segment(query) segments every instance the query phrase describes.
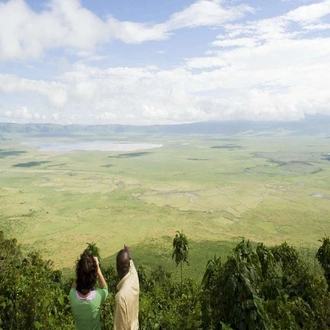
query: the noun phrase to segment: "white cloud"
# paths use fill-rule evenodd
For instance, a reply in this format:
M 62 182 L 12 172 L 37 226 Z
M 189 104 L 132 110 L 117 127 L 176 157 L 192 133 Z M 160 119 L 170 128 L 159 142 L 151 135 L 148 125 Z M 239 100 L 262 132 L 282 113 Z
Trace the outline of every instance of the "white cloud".
M 86 51 L 83 50 L 81 51 L 76 52 L 76 55 L 79 57 L 84 61 L 90 62 L 95 61 L 99 61 L 103 60 L 107 58 L 107 56 L 95 55 L 93 53 Z
M 225 47 L 252 47 L 256 45 L 256 40 L 252 38 L 234 38 L 236 39 L 231 39 L 217 40 L 213 42 L 212 41 L 212 46 Z
M 64 123 L 79 123 L 83 124 L 98 123 L 157 124 L 191 122 L 212 119 L 299 119 L 306 113 L 318 111 L 326 112 L 330 103 L 327 85 L 330 80 L 330 38 L 320 40 L 297 39 L 275 40 L 250 48 L 240 47 L 219 52 L 216 56 L 204 57 L 198 63 L 201 68 L 210 67 L 215 60 L 222 63 L 221 67 L 206 71 L 196 71 L 189 69 L 197 62 L 192 59 L 187 61 L 188 67 L 163 70 L 154 66 L 129 68 L 122 67 L 103 69 L 79 63 L 73 66 L 71 70 L 58 77 L 58 82 L 48 82 L 31 80 L 5 75 L 0 76 L 0 88 L 7 93 L 33 92 L 43 96 L 48 100 L 56 97 L 57 93 L 65 95 L 65 100 L 60 103 L 60 111 L 54 107 L 52 120 Z
M 275 18 L 264 19 L 253 21 L 247 22 L 243 24 L 228 24 L 224 27 L 227 34 L 225 35 L 220 35 L 217 39 L 229 40 L 241 39 L 248 38 L 250 43 L 254 40 L 256 44 L 267 42 L 269 40 L 278 40 L 292 38 L 296 37 L 302 32 L 295 30 L 288 30 L 289 22 L 282 17 L 273 17 Z M 216 39 L 215 46 L 217 41 Z
M 291 11 L 284 16 L 286 19 L 298 22 L 310 22 L 315 21 L 329 14 L 330 14 L 330 2 L 329 0 L 325 0 L 325 1 L 304 6 L 302 6 L 296 9 Z
M 6 96 L 29 95 L 29 99 L 20 107 L 3 106 L 2 116 L 20 121 L 50 121 L 62 123 L 93 124 L 119 123 L 126 124 L 156 124 L 177 123 L 216 119 L 301 119 L 305 113 L 330 112 L 330 98 L 327 87 L 330 81 L 330 39 L 326 35 L 329 24 L 325 21 L 329 0 L 302 6 L 282 16 L 243 22 L 235 22 L 253 10 L 248 6 L 234 6 L 233 2 L 201 0 L 174 14 L 162 23 L 137 23 L 118 20 L 111 16 L 101 19 L 80 5 L 78 0 L 53 0 L 46 9 L 38 13 L 33 11 L 21 0 L 0 3 L 0 60 L 19 60 L 44 56 L 49 49 L 66 48 L 66 54 L 73 54 L 79 58 L 76 63 L 67 65 L 56 78 L 42 79 L 23 78 L 13 74 L 0 74 L 0 92 Z M 186 58 L 183 64 L 178 61 L 166 69 L 147 60 L 142 67 L 97 67 L 104 58 L 94 53 L 98 45 L 113 39 L 119 39 L 127 43 L 136 44 L 148 40 L 159 40 L 168 38 L 179 29 L 191 29 L 199 26 L 221 28 L 221 34 L 206 48 L 205 56 Z M 5 15 L 16 12 L 11 23 Z M 42 113 L 46 101 L 47 117 Z M 305 14 L 309 9 L 311 13 L 309 20 Z M 315 30 L 319 37 L 310 37 Z M 8 29 L 4 31 L 1 24 L 8 25 Z M 151 52 L 158 58 L 155 47 Z M 170 52 L 166 48 L 166 55 L 170 57 Z M 188 31 L 192 37 L 195 31 Z M 24 40 L 33 40 L 29 44 Z M 33 96 L 37 96 L 35 104 Z
M 306 30 L 314 31 L 321 30 L 319 31 L 324 30 L 330 30 L 330 24 L 325 23 L 322 23 L 318 24 L 305 25 L 302 27 Z
M 109 31 L 110 31 L 114 38 L 118 39 L 126 43 L 132 44 L 136 44 L 152 40 L 162 40 L 168 38 L 170 34 L 166 30 L 165 24 L 159 24 L 153 25 L 145 23 L 138 23 L 127 21 L 120 21 L 112 17 L 109 17 L 107 23 L 107 27 Z
M 58 107 L 62 107 L 65 103 L 67 99 L 67 94 L 65 86 L 61 83 L 55 82 L 48 82 L 40 80 L 33 80 L 21 78 L 14 75 L 0 75 L 0 90 L 6 93 L 19 93 L 28 92 L 35 93 L 40 95 L 45 96 L 51 106 Z
M 27 107 L 23 106 L 22 108 L 12 110 L 8 110 L 4 111 L 4 117 L 10 118 L 11 119 L 15 122 L 24 122 L 32 120 L 38 121 L 42 120 L 42 121 L 46 120 L 46 116 L 40 114 L 36 112 L 32 113 L 29 111 Z
M 254 11 L 251 7 L 246 5 L 224 7 L 221 3 L 215 1 L 203 0 L 198 1 L 180 12 L 175 13 L 165 22 L 156 24 L 125 21 L 120 21 L 110 15 L 104 20 L 82 6 L 79 0 L 51 0 L 46 8 L 40 12 L 35 12 L 22 0 L 12 0 L 5 3 L 0 3 L 0 61 L 20 61 L 28 59 L 37 60 L 51 49 L 65 48 L 77 50 L 76 54 L 90 61 L 96 61 L 104 58 L 94 54 L 97 45 L 104 44 L 113 39 L 118 39 L 126 43 L 136 44 L 152 40 L 162 40 L 170 37 L 173 30 L 203 26 L 220 26 L 224 23 L 241 18 L 245 13 Z
M 96 115 L 96 118 L 99 119 L 112 120 L 117 118 L 117 115 L 114 114 L 110 112 L 104 112 L 99 115 Z
M 148 40 L 158 40 L 166 37 L 163 31 L 156 26 L 150 27 L 144 24 L 129 22 L 121 22 L 111 17 L 104 21 L 90 11 L 82 7 L 78 0 L 53 0 L 49 3 L 49 7 L 41 12 L 37 13 L 30 9 L 26 3 L 22 0 L 13 0 L 6 3 L 0 3 L 0 61 L 17 60 L 23 60 L 28 58 L 37 59 L 41 57 L 48 50 L 60 48 L 70 48 L 82 51 L 90 52 L 94 50 L 97 44 L 101 44 L 113 39 L 117 38 L 129 43 L 136 43 Z
M 57 122 L 59 119 L 59 113 L 58 112 L 54 112 L 52 115 L 52 117 L 53 121 Z
M 233 21 L 242 17 L 248 12 L 254 12 L 253 8 L 247 5 L 232 6 L 224 7 L 220 3 L 213 1 L 204 0 L 200 0 L 185 9 L 172 15 L 169 20 L 165 24 L 168 30 L 184 28 L 193 28 L 199 26 L 220 26 L 227 22 Z
M 131 124 L 164 123 L 181 122 L 183 117 L 187 121 L 206 119 L 204 112 L 194 105 L 195 96 L 189 95 L 190 91 L 198 90 L 198 82 L 194 82 L 189 71 L 182 69 L 166 71 L 158 69 L 153 66 L 146 68 L 117 68 L 101 69 L 81 64 L 77 64 L 70 72 L 63 74 L 60 78 L 67 90 L 68 100 L 61 114 L 61 120 L 71 121 L 65 109 L 70 109 L 70 114 L 75 114 L 76 123 L 90 121 L 102 123 L 111 123 L 115 120 L 122 123 L 128 120 Z M 88 118 L 82 114 L 89 112 Z
M 0 60 L 21 60 L 27 58 L 36 59 L 43 55 L 46 50 L 62 47 L 70 47 L 78 49 L 89 50 L 93 49 L 98 42 L 102 42 L 108 38 L 108 32 L 104 27 L 105 23 L 92 13 L 86 9 L 82 8 L 80 4 L 77 0 L 63 1 L 65 0 L 54 0 L 50 3 L 50 7 L 40 13 L 33 12 L 23 0 L 17 0 L 4 3 L 0 3 Z
M 202 92 L 200 101 L 205 109 L 208 108 L 213 118 L 219 116 L 223 119 L 241 118 L 248 119 L 298 119 L 303 117 L 305 113 L 330 113 L 330 97 L 327 91 L 330 80 L 330 38 L 325 37 L 311 38 L 305 37 L 307 30 L 322 30 L 328 28 L 328 24 L 321 23 L 320 19 L 328 14 L 329 1 L 307 6 L 302 6 L 286 15 L 238 24 L 225 24 L 225 30 L 211 45 L 215 47 L 221 47 L 221 50 L 214 50 L 206 52 L 208 56 L 189 58 L 185 60 L 187 69 L 208 70 L 194 76 L 197 80 L 204 81 L 205 90 Z M 300 28 L 291 26 L 292 21 L 303 23 Z M 311 10 L 309 18 L 304 14 Z M 208 96 L 202 96 L 208 91 Z M 309 25 L 305 24 L 308 20 Z
M 136 116 L 132 114 L 127 114 L 125 115 L 126 119 L 132 120 L 136 118 Z

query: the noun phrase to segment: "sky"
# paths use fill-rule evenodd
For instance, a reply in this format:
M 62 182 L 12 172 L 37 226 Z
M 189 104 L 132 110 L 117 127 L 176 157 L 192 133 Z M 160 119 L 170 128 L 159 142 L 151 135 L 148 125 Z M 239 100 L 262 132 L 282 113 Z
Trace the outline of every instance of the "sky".
M 107 124 L 141 125 L 176 124 L 204 121 L 245 120 L 289 121 L 302 119 L 309 114 L 330 114 L 330 0 L 245 0 L 123 0 L 119 1 L 99 0 L 0 0 L 0 122 L 74 124 L 92 125 Z

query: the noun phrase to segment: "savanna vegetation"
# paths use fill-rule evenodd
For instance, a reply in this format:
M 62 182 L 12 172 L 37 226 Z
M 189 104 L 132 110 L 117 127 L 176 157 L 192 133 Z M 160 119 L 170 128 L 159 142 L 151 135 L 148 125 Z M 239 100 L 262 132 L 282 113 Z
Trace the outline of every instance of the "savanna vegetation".
M 1 233 L 0 280 L 1 329 L 72 329 L 73 321 L 67 299 L 68 292 L 74 273 L 74 262 L 85 247 L 87 242 L 95 242 L 101 252 L 101 266 L 112 292 L 102 311 L 103 327 L 111 329 L 113 305 L 117 276 L 113 266 L 116 252 L 125 244 L 131 246 L 139 273 L 141 286 L 140 317 L 141 329 L 329 329 L 328 317 L 330 272 L 329 260 L 330 206 L 330 185 L 329 140 L 327 136 L 294 136 L 282 131 L 275 136 L 268 134 L 245 134 L 233 136 L 187 136 L 131 135 L 57 137 L 56 142 L 66 143 L 89 142 L 144 143 L 163 144 L 161 148 L 143 150 L 119 151 L 92 150 L 86 151 L 37 151 L 39 136 L 4 134 L 0 142 L 0 227 Z M 55 140 L 42 137 L 43 141 L 51 145 Z
M 330 184 L 329 139 L 325 136 L 290 136 L 280 132 L 277 136 L 267 135 L 205 136 L 114 135 L 110 136 L 76 136 L 51 138 L 27 135 L 8 135 L 0 141 L 0 206 L 1 229 L 6 234 L 19 240 L 25 252 L 39 251 L 46 258 L 51 258 L 58 269 L 69 269 L 87 241 L 97 241 L 106 261 L 113 262 L 115 254 L 124 243 L 135 246 L 137 261 L 150 267 L 162 259 L 166 270 L 179 274 L 181 269 L 168 259 L 168 247 L 176 230 L 183 230 L 193 244 L 191 273 L 193 278 L 202 277 L 205 259 L 213 258 L 215 248 L 223 258 L 245 236 L 253 242 L 263 242 L 270 246 L 287 242 L 293 246 L 316 249 L 318 239 L 330 231 L 329 212 Z M 130 143 L 150 143 L 163 146 L 155 149 L 137 150 L 97 150 L 55 151 L 54 145 L 76 145 L 84 142 L 92 143 L 96 149 L 108 142 L 126 145 Z M 42 142 L 52 150 L 39 151 L 36 146 Z
M 196 281 L 188 276 L 182 281 L 178 281 L 159 264 L 148 274 L 142 265 L 138 266 L 141 293 L 140 298 L 140 329 L 145 330 L 154 329 L 185 330 L 240 329 L 244 330 L 277 329 L 330 329 L 330 308 L 329 279 L 330 242 L 329 238 L 322 238 L 317 254 L 311 259 L 307 260 L 293 247 L 286 243 L 268 248 L 262 243 L 255 245 L 244 239 L 234 248 L 225 261 L 215 255 L 213 259 L 208 260 L 202 281 Z M 68 301 L 68 292 L 73 278 L 65 278 L 59 270 L 54 270 L 50 260 L 45 260 L 39 253 L 34 252 L 24 255 L 16 239 L 8 239 L 0 231 L 0 330 L 28 329 L 73 329 L 74 325 Z M 106 280 L 109 286 L 110 294 L 102 308 L 102 329 L 112 329 L 115 288 L 118 278 L 112 266 L 101 266 Z M 178 231 L 173 241 L 173 255 L 176 265 L 188 261 L 189 244 L 187 237 Z M 87 248 L 100 258 L 100 251 L 95 243 L 89 243 Z M 189 273 L 189 266 L 184 270 Z

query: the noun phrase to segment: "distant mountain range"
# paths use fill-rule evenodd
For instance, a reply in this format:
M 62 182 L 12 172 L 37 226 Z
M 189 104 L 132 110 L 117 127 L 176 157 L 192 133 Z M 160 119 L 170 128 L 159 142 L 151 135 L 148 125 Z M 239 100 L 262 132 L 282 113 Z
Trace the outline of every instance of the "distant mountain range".
M 199 122 L 186 124 L 170 125 L 156 125 L 144 126 L 122 125 L 66 125 L 46 124 L 32 123 L 28 124 L 0 123 L 0 134 L 11 133 L 17 133 L 41 136 L 63 136 L 83 134 L 101 134 L 105 135 L 118 134 L 173 134 L 177 135 L 196 134 L 210 134 L 229 135 L 242 134 L 255 135 L 284 134 L 305 135 L 330 134 L 330 116 L 324 115 L 307 115 L 303 120 L 295 121 L 222 121 Z

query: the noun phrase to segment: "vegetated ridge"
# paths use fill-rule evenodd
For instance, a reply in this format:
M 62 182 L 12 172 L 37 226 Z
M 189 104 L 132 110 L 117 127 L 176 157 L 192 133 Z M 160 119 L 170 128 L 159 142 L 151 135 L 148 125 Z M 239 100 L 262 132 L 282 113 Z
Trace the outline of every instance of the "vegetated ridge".
M 35 123 L 24 124 L 8 123 L 0 123 L 0 133 L 19 133 L 43 135 L 55 135 L 94 134 L 119 134 L 123 133 L 158 134 L 220 134 L 227 135 L 247 133 L 259 133 L 269 131 L 277 132 L 282 131 L 287 131 L 296 135 L 303 134 L 308 134 L 312 135 L 319 134 L 330 134 L 330 116 L 324 115 L 306 115 L 305 118 L 297 121 L 251 121 L 247 120 L 227 121 L 208 121 L 184 124 L 168 125 L 153 125 L 145 126 L 123 125 L 114 124 L 112 125 L 63 125 Z

